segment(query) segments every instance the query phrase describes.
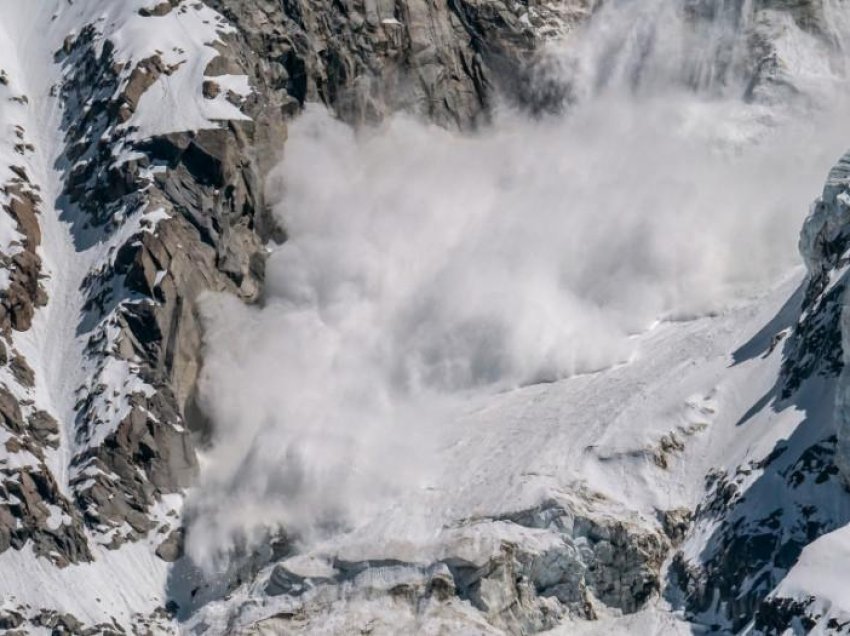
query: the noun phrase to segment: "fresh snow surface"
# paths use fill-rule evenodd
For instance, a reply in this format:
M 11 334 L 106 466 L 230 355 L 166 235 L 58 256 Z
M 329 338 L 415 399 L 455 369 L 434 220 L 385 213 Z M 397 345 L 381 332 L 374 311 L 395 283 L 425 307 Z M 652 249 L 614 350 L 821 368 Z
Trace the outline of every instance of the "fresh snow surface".
M 795 598 L 803 598 L 808 595 L 813 595 L 831 605 L 835 605 L 846 610 L 850 610 L 850 585 L 846 584 L 850 565 L 850 526 L 845 526 L 822 536 L 804 548 L 798 561 L 775 591 L 775 596 Z
M 778 412 L 766 404 L 743 417 L 774 386 L 781 358 L 781 345 L 769 352 L 769 338 L 755 337 L 778 316 L 802 279 L 801 269 L 766 295 L 755 297 L 719 314 L 681 322 L 662 322 L 635 338 L 637 351 L 631 362 L 602 371 L 472 399 L 462 405 L 441 439 L 440 465 L 429 483 L 410 491 L 358 530 L 314 546 L 294 567 L 324 567 L 335 555 L 346 560 L 393 559 L 424 564 L 445 556 L 455 542 L 458 520 L 502 514 L 531 507 L 549 498 L 585 506 L 582 493 L 601 495 L 597 506 L 651 528 L 658 528 L 657 512 L 679 507 L 693 508 L 704 494 L 704 476 L 710 468 L 733 470 L 744 460 L 762 458 L 801 421 L 803 415 L 792 407 Z M 291 608 L 287 597 L 266 597 L 261 589 L 270 572 L 268 568 L 254 583 L 238 589 L 226 600 L 215 601 L 202 608 L 188 625 L 207 624 L 210 633 L 226 633 L 230 610 L 240 608 L 241 625 Z M 556 634 L 682 634 L 701 629 L 673 616 L 660 598 L 644 611 L 630 617 L 602 616 L 598 623 L 573 622 L 554 630 Z M 491 543 L 505 539 L 543 544 L 554 539 L 544 530 L 508 528 L 499 522 L 478 525 L 463 555 L 474 563 L 489 553 Z M 321 621 L 310 624 L 317 632 L 361 629 L 364 617 L 374 616 L 366 601 L 350 601 Z M 652 461 L 662 436 L 674 433 L 686 445 L 683 451 L 670 453 L 666 470 Z
M 131 138 L 144 139 L 158 134 L 219 127 L 221 121 L 250 119 L 226 99 L 226 90 L 232 90 L 242 97 L 251 93 L 246 76 L 228 76 L 220 82 L 223 92 L 215 100 L 204 99 L 202 92 L 203 78 L 206 67 L 218 54 L 213 45 L 222 43 L 219 35 L 234 30 L 219 14 L 200 3 L 183 3 L 176 9 L 161 17 L 142 17 L 138 15 L 138 6 L 151 4 L 147 2 L 136 2 L 133 8 L 126 7 L 124 2 L 107 4 L 113 14 L 105 22 L 108 26 L 107 36 L 118 45 L 117 59 L 138 61 L 158 53 L 165 64 L 177 68 L 173 74 L 161 76 L 142 96 L 137 109 L 125 126 L 137 128 Z
M 552 630 L 541 633 L 547 636 L 685 636 L 700 632 L 695 630 L 695 626 L 670 613 L 669 609 L 651 607 L 630 615 L 622 616 L 603 616 L 597 621 L 570 621 Z
M 799 624 L 796 633 L 806 633 L 815 636 L 833 633 L 828 624 L 829 618 L 834 617 L 838 624 L 845 624 L 850 613 L 850 585 L 848 585 L 848 572 L 850 572 L 850 526 L 844 526 L 820 537 L 805 547 L 799 559 L 771 595 L 773 597 L 792 600 L 809 605 L 808 611 L 823 617 L 814 630 L 808 630 Z
M 24 602 L 35 608 L 47 607 L 63 612 L 68 612 L 87 624 L 116 621 L 120 625 L 131 626 L 136 616 L 149 614 L 164 604 L 164 591 L 167 580 L 167 564 L 154 555 L 154 542 L 143 541 L 125 546 L 120 550 L 97 549 L 94 563 L 72 565 L 60 569 L 45 559 L 37 558 L 29 545 L 20 550 L 8 550 L 0 556 L 0 569 L 4 575 L 0 579 L 0 608 L 13 609 Z

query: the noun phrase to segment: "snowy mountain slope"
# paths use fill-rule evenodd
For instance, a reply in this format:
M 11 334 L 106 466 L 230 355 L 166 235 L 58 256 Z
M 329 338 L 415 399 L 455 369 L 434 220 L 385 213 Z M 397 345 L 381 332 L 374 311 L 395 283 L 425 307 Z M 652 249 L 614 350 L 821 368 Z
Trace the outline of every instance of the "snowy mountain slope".
M 839 162 L 803 230 L 804 276 L 792 251 L 807 203 L 850 136 L 843 122 L 846 10 L 841 3 L 648 2 L 511 4 L 481 0 L 447 3 L 43 1 L 0 0 L 0 305 L 1 351 L 0 627 L 31 633 L 554 633 L 835 632 L 848 626 L 846 596 L 839 593 L 849 500 L 845 492 L 844 261 L 847 171 Z M 358 135 L 314 109 L 317 101 L 354 126 L 405 111 L 451 129 L 482 128 L 466 137 L 400 119 Z M 289 133 L 284 161 L 269 177 Z
M 397 626 L 420 624 L 424 630 L 486 630 L 481 617 L 499 630 L 515 631 L 553 627 L 569 613 L 587 618 L 604 617 L 619 607 L 629 613 L 664 586 L 660 566 L 684 531 L 671 521 L 696 506 L 706 495 L 703 477 L 710 469 L 734 471 L 744 458 L 761 457 L 799 425 L 803 415 L 792 408 L 781 413 L 761 410 L 745 425 L 740 422 L 752 399 L 770 389 L 782 361 L 781 347 L 755 350 L 750 358 L 736 365 L 731 354 L 771 321 L 798 283 L 798 275 L 772 292 L 718 316 L 682 323 L 664 323 L 639 338 L 634 361 L 607 371 L 513 391 L 463 406 L 466 411 L 447 431 L 437 479 L 424 490 L 416 490 L 357 531 L 311 549 L 309 563 L 297 555 L 263 571 L 254 583 L 224 601 L 205 605 L 190 625 L 204 625 L 197 631 L 221 633 L 254 624 L 283 633 L 352 632 L 371 626 L 378 633 L 391 633 Z M 441 568 L 451 575 L 459 597 L 468 600 L 481 614 L 442 600 L 433 580 Z M 501 569 L 511 568 L 518 580 L 506 593 L 495 585 Z M 625 551 L 630 542 L 646 546 L 607 562 L 604 550 Z M 382 563 L 374 578 L 366 578 L 362 563 Z M 405 585 L 404 590 L 385 597 L 379 591 Z M 475 564 L 475 574 L 464 574 L 464 564 Z M 643 593 L 628 580 L 637 574 Z M 236 619 L 219 606 L 231 607 Z M 626 540 L 613 538 L 625 530 Z
M 709 312 L 697 302 L 704 272 L 745 281 L 760 261 L 751 245 L 742 272 L 701 268 L 746 230 L 765 237 L 784 216 L 767 200 L 792 172 L 780 165 L 746 174 L 746 161 L 729 160 L 740 173 L 721 177 L 742 208 L 716 197 L 709 153 L 688 176 L 703 183 L 678 200 L 677 179 L 661 203 L 639 190 L 654 168 L 654 154 L 629 138 L 644 130 L 608 120 L 625 161 L 597 164 L 575 128 L 544 127 L 552 146 L 531 126 L 508 131 L 547 159 L 544 167 L 502 138 L 479 143 L 480 171 L 463 163 L 476 155 L 455 139 L 435 151 L 401 123 L 351 146 L 339 128 L 324 147 L 326 127 L 306 115 L 290 132 L 281 208 L 290 224 L 290 241 L 269 261 L 269 300 L 262 312 L 235 310 L 229 320 L 211 320 L 207 408 L 219 421 L 238 422 L 232 434 L 224 430 L 190 503 L 189 554 L 201 562 L 222 545 L 258 542 L 276 563 L 224 596 L 214 583 L 201 583 L 186 620 L 193 633 L 342 633 L 392 630 L 526 633 L 554 627 L 570 618 L 613 618 L 599 629 L 777 633 L 807 625 L 835 632 L 844 610 L 786 600 L 784 581 L 807 545 L 845 524 L 847 499 L 836 463 L 835 358 L 840 332 L 833 314 L 816 307 L 820 262 L 844 252 L 816 229 L 818 253 L 801 244 L 810 272 L 803 285 L 798 274 L 772 292 Z M 711 4 L 704 30 L 684 24 L 685 56 L 670 63 L 667 32 L 683 28 L 677 4 L 659 2 L 651 8 L 622 4 L 599 12 L 558 63 L 578 70 L 570 85 L 599 115 L 625 86 L 629 105 L 649 121 L 656 116 L 656 91 L 680 108 L 667 127 L 745 157 L 760 145 L 816 153 L 820 181 L 844 146 L 831 115 L 814 125 L 822 133 L 787 145 L 773 136 L 802 113 L 819 121 L 818 99 L 842 94 L 841 50 L 812 34 L 813 15 L 840 34 L 843 22 L 833 6 L 808 6 L 799 13 Z M 676 280 L 687 290 L 671 308 L 663 299 L 651 311 L 683 318 L 628 339 L 633 356 L 622 364 L 622 349 L 599 337 L 599 325 L 634 325 L 634 316 L 599 311 L 570 344 L 562 367 L 558 347 L 535 349 L 551 340 L 546 311 L 566 322 L 575 317 L 528 292 L 548 280 L 533 256 L 550 256 L 546 234 L 554 237 L 555 259 L 568 245 L 595 266 L 589 293 L 560 269 L 560 293 L 618 302 L 634 283 L 648 297 L 658 290 L 617 269 L 617 256 L 633 264 L 601 202 L 662 217 L 661 229 L 645 222 L 634 232 L 647 243 L 670 237 L 690 243 L 693 271 L 677 260 Z M 600 239 L 580 224 L 575 231 L 591 246 L 583 251 L 535 208 L 556 203 L 538 194 L 550 187 L 574 210 L 582 210 L 584 191 L 540 176 L 549 170 L 567 182 L 576 171 L 597 187 L 595 220 L 609 232 Z M 733 231 L 718 243 L 699 241 L 716 228 L 707 222 L 698 236 L 664 233 L 664 204 L 687 220 L 691 200 L 705 198 L 718 223 L 728 205 Z M 231 392 L 215 375 L 236 366 L 248 379 Z M 323 165 L 332 178 L 320 186 L 302 166 Z M 488 248 L 531 278 L 502 273 Z M 582 164 L 610 168 L 612 181 L 580 172 Z M 567 116 L 581 125 L 597 124 L 578 104 Z M 418 178 L 398 193 L 398 164 Z M 664 128 L 651 128 L 655 150 L 667 151 Z M 294 557 L 280 552 L 291 536 L 275 534 L 275 524 L 294 536 Z M 450 176 L 463 164 L 463 188 L 455 194 Z M 697 91 L 698 103 L 679 97 L 682 84 Z M 563 147 L 580 156 L 575 165 L 557 155 Z M 831 72 L 820 73 L 814 58 L 835 62 Z M 223 497 L 237 518 L 216 514 Z M 421 320 L 410 333 L 402 330 L 410 313 Z M 521 388 L 529 376 L 557 381 Z M 822 199 L 835 200 L 833 172 Z M 483 262 L 491 278 L 468 275 Z M 755 223 L 759 209 L 769 213 L 764 227 Z M 225 575 L 213 557 L 213 582 Z M 270 387 L 290 388 L 283 402 Z M 631 230 L 627 213 L 611 216 Z M 514 244 L 488 226 L 505 227 Z M 511 224 L 514 205 L 525 224 Z M 786 206 L 799 192 L 778 195 Z M 499 289 L 511 289 L 506 310 Z M 253 325 L 248 337 L 232 325 Z M 427 278 L 433 263 L 440 286 Z M 432 170 L 434 156 L 448 167 Z M 693 161 L 693 154 L 662 156 Z

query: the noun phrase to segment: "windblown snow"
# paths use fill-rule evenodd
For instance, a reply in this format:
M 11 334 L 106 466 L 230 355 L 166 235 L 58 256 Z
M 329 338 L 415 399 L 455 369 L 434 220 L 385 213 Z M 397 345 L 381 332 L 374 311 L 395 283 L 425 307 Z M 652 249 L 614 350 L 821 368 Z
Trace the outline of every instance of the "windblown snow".
M 745 40 L 731 5 L 706 31 L 688 31 L 674 2 L 616 3 L 601 9 L 586 31 L 552 48 L 549 68 L 578 98 L 570 113 L 531 121 L 505 107 L 488 130 L 463 137 L 400 116 L 376 129 L 353 131 L 318 109 L 308 109 L 293 125 L 276 181 L 277 211 L 290 240 L 271 256 L 266 304 L 259 310 L 223 298 L 209 300 L 204 399 L 219 428 L 199 486 L 189 499 L 189 554 L 213 573 L 226 567 L 228 554 L 268 540 L 276 526 L 294 532 L 302 550 L 320 560 L 436 562 L 461 524 L 532 508 L 550 499 L 602 498 L 605 507 L 656 528 L 659 511 L 696 507 L 705 493 L 705 476 L 763 458 L 805 419 L 802 410 L 768 406 L 791 317 L 777 328 L 777 341 L 741 362 L 740 350 L 781 311 L 803 278 L 795 247 L 803 218 L 850 133 L 842 114 L 846 98 L 840 57 L 778 15 L 778 50 L 793 97 L 780 86 L 771 98 L 741 100 Z M 354 629 L 358 611 L 341 604 L 324 623 L 309 623 L 309 629 Z M 286 598 L 235 612 L 244 625 L 292 606 Z M 672 622 L 612 622 L 612 630 L 671 633 Z M 257 594 L 257 586 L 228 602 L 235 609 Z M 503 536 L 494 522 L 473 543 Z M 218 615 L 214 602 L 201 613 L 206 622 Z M 836 6 L 835 29 L 843 28 L 844 13 Z M 686 550 L 702 550 L 699 537 Z

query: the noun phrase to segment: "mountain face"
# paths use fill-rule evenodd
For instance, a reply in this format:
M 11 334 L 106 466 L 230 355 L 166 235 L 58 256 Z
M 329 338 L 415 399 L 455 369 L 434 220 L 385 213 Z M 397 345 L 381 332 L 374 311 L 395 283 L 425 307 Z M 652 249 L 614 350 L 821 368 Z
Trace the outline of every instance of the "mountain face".
M 845 371 L 850 325 L 844 313 L 850 231 L 850 160 L 842 106 L 846 103 L 848 10 L 841 2 L 698 0 L 509 3 L 498 0 L 355 2 L 245 0 L 0 0 L 0 503 L 0 629 L 23 634 L 558 633 L 842 633 L 850 630 L 847 575 L 850 511 L 850 380 Z

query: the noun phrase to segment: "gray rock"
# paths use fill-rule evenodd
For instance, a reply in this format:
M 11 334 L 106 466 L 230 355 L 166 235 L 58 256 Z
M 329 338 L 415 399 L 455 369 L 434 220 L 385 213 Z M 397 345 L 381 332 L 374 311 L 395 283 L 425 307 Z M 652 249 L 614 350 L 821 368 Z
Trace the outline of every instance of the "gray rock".
M 680 545 L 691 524 L 693 515 L 692 511 L 686 508 L 676 508 L 669 510 L 663 511 L 659 514 L 661 521 L 663 530 L 674 546 Z
M 25 387 L 30 387 L 34 386 L 35 378 L 34 372 L 22 355 L 16 353 L 13 357 L 9 365 L 11 371 L 18 383 Z
M 28 183 L 14 183 L 3 186 L 3 191 L 9 198 L 9 203 L 4 206 L 5 211 L 15 220 L 18 228 L 24 238 L 25 250 L 10 257 L 0 254 L 0 264 L 10 271 L 10 282 L 6 290 L 0 296 L 0 328 L 7 330 L 27 331 L 31 325 L 35 309 L 47 303 L 46 293 L 40 282 L 41 260 L 36 251 L 41 241 L 41 234 L 37 219 L 40 197 Z
M 202 92 L 205 98 L 210 99 L 214 99 L 220 94 L 221 90 L 219 84 L 212 80 L 204 80 L 202 87 Z
M 168 562 L 172 562 L 176 561 L 183 556 L 184 544 L 184 532 L 182 528 L 178 528 L 171 531 L 162 543 L 160 543 L 155 552 L 158 557 L 164 561 Z
M 0 387 L 0 417 L 4 426 L 9 430 L 13 432 L 20 433 L 24 431 L 24 423 L 19 404 L 13 394 L 4 387 Z
M 45 411 L 41 410 L 37 410 L 28 417 L 28 430 L 33 437 L 42 445 L 50 446 L 57 449 L 59 444 L 58 438 L 59 432 L 59 425 L 55 418 Z
M 307 101 L 323 102 L 335 110 L 341 118 L 352 123 L 373 122 L 399 110 L 417 113 L 441 125 L 467 127 L 486 120 L 495 89 L 518 102 L 529 100 L 529 65 L 541 40 L 534 29 L 519 20 L 526 7 L 497 0 L 476 0 L 442 4 L 413 0 L 398 5 L 384 2 L 349 2 L 341 5 L 323 0 L 302 0 L 286 5 L 267 1 L 248 4 L 234 0 L 213 0 L 210 4 L 235 23 L 240 32 L 229 40 L 239 48 L 242 68 L 254 69 L 252 83 L 266 99 L 274 95 L 274 103 L 284 106 L 290 97 L 302 106 Z M 541 3 L 535 7 L 542 16 L 558 10 Z M 586 16 L 577 12 L 558 16 L 566 22 Z M 569 8 L 585 5 L 575 1 Z
M 15 629 L 24 623 L 24 616 L 18 612 L 11 610 L 0 613 L 0 629 L 7 630 Z
M 158 3 L 151 8 L 143 8 L 139 10 L 139 14 L 144 17 L 150 17 L 154 16 L 158 17 L 166 15 L 171 12 L 173 7 L 172 4 L 169 0 L 165 0 Z

